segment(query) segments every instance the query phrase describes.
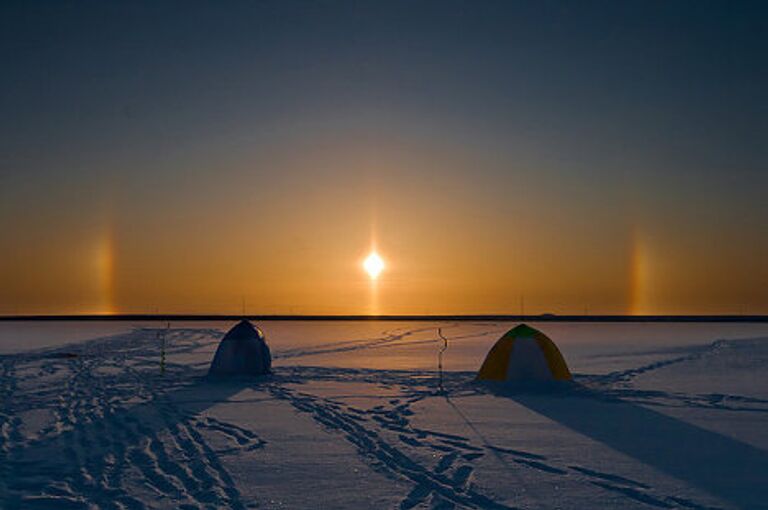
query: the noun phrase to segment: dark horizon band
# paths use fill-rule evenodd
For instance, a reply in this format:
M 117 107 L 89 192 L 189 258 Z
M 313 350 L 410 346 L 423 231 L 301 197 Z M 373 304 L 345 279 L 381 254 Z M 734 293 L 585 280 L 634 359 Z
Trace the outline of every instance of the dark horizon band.
M 330 315 L 314 314 L 300 315 L 292 314 L 288 315 L 272 314 L 261 315 L 255 314 L 61 314 L 40 314 L 38 315 L 0 315 L 0 321 L 225 321 L 246 319 L 256 321 L 475 321 L 506 322 L 518 321 L 541 322 L 572 322 L 605 323 L 610 322 L 633 323 L 697 322 L 708 323 L 768 323 L 768 315 L 563 315 L 547 314 L 531 315 L 509 314 L 415 315 Z

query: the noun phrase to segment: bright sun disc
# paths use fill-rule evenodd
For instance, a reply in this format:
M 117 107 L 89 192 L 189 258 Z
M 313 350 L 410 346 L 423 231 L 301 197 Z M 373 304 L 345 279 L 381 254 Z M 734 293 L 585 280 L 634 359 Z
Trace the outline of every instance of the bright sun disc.
M 376 252 L 372 252 L 365 260 L 363 264 L 364 269 L 369 275 L 372 279 L 376 279 L 384 268 L 384 261 Z

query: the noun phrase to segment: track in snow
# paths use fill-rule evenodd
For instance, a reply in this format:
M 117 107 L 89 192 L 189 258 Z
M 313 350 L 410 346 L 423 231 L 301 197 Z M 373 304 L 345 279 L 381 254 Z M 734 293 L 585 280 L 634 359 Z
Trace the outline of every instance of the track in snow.
M 57 349 L 0 358 L 0 499 L 7 508 L 88 508 L 142 509 L 151 507 L 200 508 L 218 507 L 247 508 L 239 489 L 221 461 L 222 457 L 269 447 L 268 438 L 261 438 L 253 431 L 202 412 L 207 406 L 230 397 L 231 387 L 205 383 L 197 366 L 167 363 L 167 373 L 161 378 L 158 369 L 158 330 L 144 329 Z M 567 478 L 646 507 L 704 509 L 708 507 L 690 499 L 660 492 L 646 481 L 632 479 L 583 464 L 552 459 L 540 452 L 515 449 L 489 443 L 469 427 L 466 436 L 412 424 L 413 405 L 428 399 L 444 399 L 461 414 L 461 398 L 488 394 L 487 388 L 470 383 L 471 373 L 446 373 L 446 395 L 436 391 L 436 374 L 430 371 L 364 370 L 284 366 L 267 382 L 254 387 L 308 415 L 326 430 L 355 446 L 361 458 L 373 468 L 410 484 L 411 489 L 401 499 L 400 508 L 517 508 L 513 501 L 504 503 L 475 483 L 479 463 L 491 457 L 515 472 L 530 470 L 555 478 Z M 633 377 L 674 365 L 716 355 L 722 344 L 607 376 L 578 376 L 583 385 L 562 396 L 661 406 L 669 405 L 750 412 L 768 412 L 768 401 L 736 395 L 691 395 L 641 391 L 631 387 Z M 339 342 L 277 353 L 282 359 L 401 345 L 411 342 L 436 342 L 436 338 L 408 340 L 433 328 L 385 331 L 380 338 Z M 383 403 L 367 408 L 347 403 L 343 397 L 325 398 L 313 391 L 313 383 L 366 383 L 389 390 L 394 395 Z M 168 356 L 187 354 L 210 346 L 222 335 L 218 330 L 178 329 L 167 332 Z M 48 416 L 39 428 L 25 426 L 25 420 L 36 413 Z M 215 448 L 207 438 L 218 437 Z

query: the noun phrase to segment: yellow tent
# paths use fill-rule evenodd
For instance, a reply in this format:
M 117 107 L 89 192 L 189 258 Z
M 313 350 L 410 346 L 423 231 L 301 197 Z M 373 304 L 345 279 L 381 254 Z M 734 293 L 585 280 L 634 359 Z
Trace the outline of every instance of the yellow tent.
M 506 381 L 540 380 L 571 380 L 572 376 L 564 359 L 554 342 L 541 332 L 522 323 L 509 331 L 497 341 L 487 355 L 477 375 L 477 380 Z

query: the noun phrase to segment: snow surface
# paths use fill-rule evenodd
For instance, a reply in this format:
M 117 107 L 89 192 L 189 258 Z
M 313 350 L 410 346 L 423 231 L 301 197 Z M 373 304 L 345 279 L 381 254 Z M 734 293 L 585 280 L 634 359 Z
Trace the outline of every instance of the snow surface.
M 274 375 L 214 382 L 204 376 L 220 338 L 233 323 L 173 323 L 170 330 L 157 323 L 0 323 L 0 408 L 0 508 L 461 508 L 576 509 L 599 508 L 768 508 L 768 324 L 583 324 L 549 323 L 536 325 L 558 344 L 576 377 L 573 385 L 510 387 L 474 383 L 473 377 L 488 349 L 513 323 L 315 323 L 267 322 L 259 324 L 272 348 Z M 438 326 L 451 342 L 444 359 L 444 391 L 437 376 Z M 167 353 L 162 372 L 160 346 L 164 334 Z

